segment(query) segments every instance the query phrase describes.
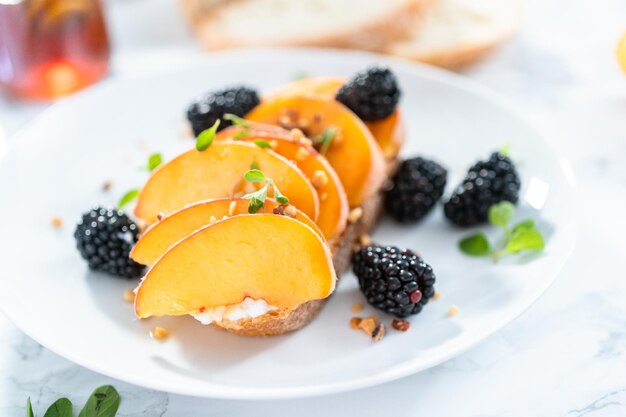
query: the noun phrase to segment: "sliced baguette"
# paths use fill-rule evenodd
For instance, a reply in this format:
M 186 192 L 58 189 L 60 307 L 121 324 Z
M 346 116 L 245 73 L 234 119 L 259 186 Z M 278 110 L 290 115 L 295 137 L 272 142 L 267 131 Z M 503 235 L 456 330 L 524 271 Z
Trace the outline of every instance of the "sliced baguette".
M 522 0 L 438 0 L 415 31 L 411 38 L 393 43 L 387 46 L 384 52 L 451 69 L 459 69 L 475 62 L 482 58 L 514 33 L 519 26 L 523 13 Z
M 432 0 L 230 0 L 180 0 L 183 12 L 198 38 L 206 49 L 218 49 L 249 46 L 314 46 L 374 50 L 381 51 L 391 42 L 408 37 L 419 23 L 419 18 Z

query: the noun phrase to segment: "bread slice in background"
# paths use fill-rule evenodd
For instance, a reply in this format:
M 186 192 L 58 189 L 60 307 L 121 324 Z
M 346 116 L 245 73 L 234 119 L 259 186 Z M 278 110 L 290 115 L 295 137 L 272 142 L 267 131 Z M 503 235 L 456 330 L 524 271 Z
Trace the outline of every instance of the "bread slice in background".
M 180 0 L 184 14 L 201 42 L 208 49 L 218 49 L 251 46 L 312 46 L 361 49 L 379 51 L 385 49 L 390 43 L 408 37 L 419 23 L 424 12 L 432 0 Z
M 410 39 L 394 42 L 387 47 L 384 52 L 451 69 L 458 69 L 478 61 L 515 32 L 519 26 L 523 12 L 522 0 L 438 0 L 419 26 Z

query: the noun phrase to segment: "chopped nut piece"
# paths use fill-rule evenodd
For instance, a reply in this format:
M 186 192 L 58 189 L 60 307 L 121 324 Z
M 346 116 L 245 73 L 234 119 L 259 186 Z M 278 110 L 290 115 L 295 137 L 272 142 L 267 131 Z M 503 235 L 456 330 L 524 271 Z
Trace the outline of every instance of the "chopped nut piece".
M 57 216 L 54 216 L 51 221 L 51 225 L 55 228 L 61 228 L 63 224 L 63 222 L 61 218 Z
M 305 146 L 310 147 L 312 146 L 312 141 L 309 139 L 305 137 L 301 137 L 303 138 L 300 138 L 299 143 Z
M 129 303 L 133 303 L 135 300 L 135 294 L 133 290 L 128 290 L 123 293 L 123 300 Z
M 364 234 L 360 236 L 359 241 L 360 245 L 365 246 L 369 246 L 372 242 L 372 241 L 371 237 L 367 234 Z
M 356 313 L 361 311 L 363 310 L 363 306 L 362 305 L 357 303 L 352 306 L 352 312 Z
M 319 194 L 319 198 L 322 202 L 327 200 L 328 196 L 328 193 L 326 192 L 322 192 L 324 193 Z
M 301 116 L 298 120 L 297 124 L 299 128 L 304 129 L 305 129 L 310 126 L 310 120 L 306 118 L 302 117 Z
M 280 116 L 278 119 L 278 124 L 283 127 L 287 127 L 292 125 L 292 121 L 291 117 L 285 114 L 285 115 Z
M 379 323 L 374 329 L 371 336 L 374 342 L 378 342 L 378 341 L 382 340 L 385 334 L 385 326 L 383 323 Z
M 311 178 L 311 184 L 316 188 L 320 188 L 328 184 L 329 179 L 328 178 L 327 173 L 322 170 L 316 170 L 313 174 Z
M 233 216 L 237 205 L 236 201 L 231 201 L 230 205 L 229 206 L 228 212 L 228 216 Z
M 388 148 L 383 151 L 384 152 L 384 156 L 387 160 L 391 160 L 396 158 L 397 154 L 397 150 L 396 149 L 392 149 Z
M 230 216 L 224 215 L 221 220 L 224 220 L 228 218 Z
M 109 180 L 108 180 L 104 182 L 102 186 L 102 191 L 106 192 L 110 190 L 112 186 L 112 182 Z
M 162 212 L 161 212 L 157 214 L 157 221 L 161 221 L 165 216 L 166 215 Z
M 436 291 L 435 292 L 432 298 L 435 301 L 439 300 L 441 296 L 440 292 Z
M 378 320 L 376 316 L 370 316 L 370 317 L 363 319 L 359 322 L 358 327 L 363 330 L 371 337 L 378 323 Z
M 349 212 L 348 219 L 349 223 L 354 223 L 356 222 L 362 217 L 363 211 L 361 207 L 356 207 Z
M 156 328 L 155 326 L 151 332 L 151 334 L 152 338 L 158 341 L 165 341 L 170 336 L 170 332 L 166 329 L 162 327 L 156 326 Z
M 217 222 L 217 218 L 214 216 L 210 216 L 209 223 L 212 224 L 216 222 Z
M 295 218 L 297 214 L 297 211 L 295 207 L 291 205 L 288 205 L 285 207 L 284 214 L 292 218 Z
M 359 329 L 359 326 L 362 320 L 361 318 L 357 317 L 353 317 L 350 321 L 350 327 L 353 329 Z
M 449 310 L 448 312 L 448 316 L 451 317 L 452 317 L 458 314 L 459 310 L 459 307 L 455 305 L 452 305 Z
M 296 153 L 295 156 L 295 160 L 299 162 L 301 162 L 305 160 L 309 155 L 309 152 L 304 147 L 300 147 Z
M 304 137 L 304 133 L 300 129 L 296 128 L 290 130 L 290 136 L 293 141 L 297 142 Z
M 408 330 L 410 326 L 410 322 L 406 320 L 400 319 L 396 319 L 392 320 L 392 327 L 397 330 L 404 332 Z

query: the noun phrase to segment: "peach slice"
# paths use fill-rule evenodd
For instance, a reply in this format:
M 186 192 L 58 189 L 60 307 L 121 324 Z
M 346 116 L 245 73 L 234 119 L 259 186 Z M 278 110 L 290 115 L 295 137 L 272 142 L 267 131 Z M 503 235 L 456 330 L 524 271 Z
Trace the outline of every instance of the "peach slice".
M 175 316 L 199 312 L 205 309 L 240 303 L 247 297 L 257 300 L 261 299 L 281 310 L 291 310 L 308 301 L 326 298 L 333 292 L 336 279 L 330 253 L 322 238 L 305 224 L 289 217 L 271 214 L 237 215 L 214 223 L 192 234 L 168 250 L 149 271 L 138 288 L 135 304 L 136 315 L 141 318 L 166 315 Z
M 385 178 L 385 161 L 380 148 L 367 128 L 357 116 L 339 102 L 319 96 L 286 96 L 264 102 L 247 115 L 247 119 L 257 122 L 275 124 L 288 128 L 301 128 L 310 139 L 323 134 L 327 128 L 336 128 L 337 132 L 324 155 L 335 170 L 342 183 L 347 194 L 350 206 L 359 206 L 366 199 L 378 191 Z
M 194 232 L 210 224 L 215 221 L 220 220 L 225 216 L 229 217 L 234 215 L 247 214 L 250 200 L 238 198 L 234 199 L 228 198 L 220 198 L 198 202 L 175 212 L 159 221 L 146 230 L 131 251 L 130 256 L 135 261 L 144 265 L 152 265 L 171 247 Z M 317 225 L 303 213 L 296 209 L 294 218 L 304 223 L 321 236 L 323 236 Z M 280 204 L 271 199 L 266 199 L 265 212 L 271 213 Z
M 255 165 L 275 182 L 280 191 L 290 199 L 290 203 L 315 220 L 319 211 L 319 202 L 317 192 L 299 168 L 283 157 L 270 150 L 261 148 L 253 144 L 242 142 L 221 141 L 213 143 L 206 151 L 199 152 L 195 149 L 184 153 L 156 169 L 140 193 L 135 211 L 136 216 L 150 223 L 155 221 L 159 213 L 168 214 L 180 209 L 185 206 L 206 199 L 232 196 L 243 191 L 244 185 L 250 185 L 243 180 L 243 175 Z
M 392 114 L 384 119 L 370 122 L 365 122 L 366 125 L 376 139 L 382 150 L 385 157 L 388 162 L 394 162 L 405 139 L 406 134 L 404 125 L 401 114 L 399 110 L 395 110 Z
M 320 202 L 319 215 L 316 222 L 325 237 L 332 244 L 338 242 L 346 226 L 349 209 L 348 200 L 343 186 L 336 173 L 327 160 L 323 157 L 311 146 L 307 144 L 308 139 L 301 140 L 288 131 L 275 126 L 254 123 L 245 128 L 233 126 L 221 131 L 216 137 L 216 141 L 239 136 L 241 140 L 253 142 L 262 139 L 271 143 L 273 151 L 294 162 L 303 172 L 317 190 Z M 245 131 L 245 135 L 238 134 Z
M 405 131 L 403 121 L 399 110 L 397 110 L 388 117 L 381 120 L 370 122 L 364 122 L 379 144 L 387 160 L 391 161 L 395 159 L 401 147 L 405 140 Z M 276 90 L 267 97 L 270 101 L 272 98 L 299 95 L 319 95 L 334 100 L 336 93 L 347 80 L 343 77 L 309 77 L 303 79 L 294 81 L 283 86 Z

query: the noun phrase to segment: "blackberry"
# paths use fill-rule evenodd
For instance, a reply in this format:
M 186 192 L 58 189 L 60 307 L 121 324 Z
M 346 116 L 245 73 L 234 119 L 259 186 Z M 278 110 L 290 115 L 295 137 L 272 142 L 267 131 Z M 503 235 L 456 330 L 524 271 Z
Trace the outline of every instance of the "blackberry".
M 144 266 L 135 262 L 129 258 L 130 251 L 138 238 L 138 229 L 135 223 L 121 211 L 99 207 L 97 207 L 84 214 L 75 231 L 74 235 L 78 249 L 81 255 L 88 263 L 90 269 L 105 272 L 122 277 L 129 278 L 139 277 L 143 273 Z
M 386 190 L 384 203 L 387 211 L 395 220 L 406 223 L 418 221 L 428 213 L 442 196 L 446 184 L 447 170 L 432 160 L 417 157 L 403 161 L 398 169 L 392 177 L 390 187 Z
M 398 87 L 395 76 L 388 68 L 372 67 L 358 73 L 345 84 L 341 87 L 335 98 L 350 109 L 360 118 L 365 121 L 373 121 L 383 119 L 387 117 L 393 113 L 398 103 L 401 93 Z
M 404 318 L 410 315 L 418 314 L 434 294 L 434 285 L 436 278 L 432 268 L 413 252 L 407 249 L 403 250 L 392 246 L 385 246 L 371 245 L 363 248 L 352 256 L 353 270 L 357 277 L 362 291 L 369 303 L 378 309 L 394 315 L 399 318 Z
M 218 131 L 230 126 L 232 122 L 222 119 L 224 115 L 229 113 L 241 117 L 243 117 L 259 104 L 260 100 L 257 92 L 251 88 L 240 86 L 209 92 L 195 99 L 189 107 L 187 111 L 187 117 L 196 136 L 213 125 L 219 119 L 221 119 L 220 125 Z
M 444 205 L 444 211 L 447 218 L 458 226 L 470 226 L 486 222 L 490 206 L 502 201 L 508 201 L 514 204 L 518 202 L 521 182 L 514 164 L 508 157 L 498 152 L 494 152 L 487 161 L 480 161 L 471 167 L 463 181 Z

